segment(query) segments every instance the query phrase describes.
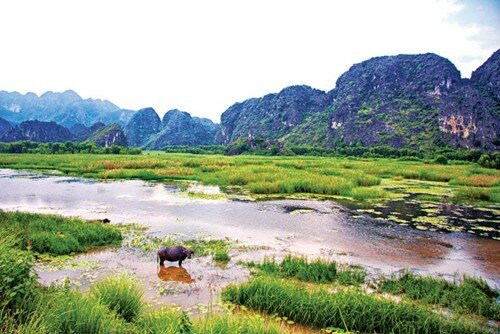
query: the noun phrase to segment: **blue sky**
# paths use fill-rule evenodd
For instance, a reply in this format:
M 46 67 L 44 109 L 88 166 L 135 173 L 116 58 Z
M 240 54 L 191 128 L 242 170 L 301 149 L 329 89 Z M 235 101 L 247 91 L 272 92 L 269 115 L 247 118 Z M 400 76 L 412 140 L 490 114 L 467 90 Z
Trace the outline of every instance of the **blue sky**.
M 278 91 L 289 85 L 302 84 L 325 90 L 333 89 L 337 78 L 353 64 L 375 56 L 433 52 L 450 59 L 466 78 L 500 46 L 500 1 L 475 1 L 431 0 L 411 1 L 381 0 L 377 1 L 277 0 L 236 1 L 232 0 L 199 0 L 179 1 L 157 0 L 130 1 L 126 0 L 44 0 L 0 1 L 2 51 L 0 55 L 0 89 L 9 91 L 36 92 L 74 90 L 84 97 L 107 99 L 123 108 L 136 109 L 151 106 L 161 115 L 169 109 L 177 108 L 218 122 L 221 113 L 236 102 Z

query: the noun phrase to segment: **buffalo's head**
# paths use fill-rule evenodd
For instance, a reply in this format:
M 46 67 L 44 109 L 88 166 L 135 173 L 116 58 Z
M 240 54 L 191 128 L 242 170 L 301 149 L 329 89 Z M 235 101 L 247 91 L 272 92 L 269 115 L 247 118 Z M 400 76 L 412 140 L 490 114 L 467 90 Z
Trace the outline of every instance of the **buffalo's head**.
M 182 248 L 182 252 L 186 255 L 188 259 L 191 259 L 192 255 L 193 253 L 194 255 L 194 251 L 188 249 L 184 247 Z

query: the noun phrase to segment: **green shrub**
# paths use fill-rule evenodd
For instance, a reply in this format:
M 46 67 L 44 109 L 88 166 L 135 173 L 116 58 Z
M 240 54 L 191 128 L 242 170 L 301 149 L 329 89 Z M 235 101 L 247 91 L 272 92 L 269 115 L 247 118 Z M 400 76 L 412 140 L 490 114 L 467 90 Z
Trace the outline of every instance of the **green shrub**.
M 448 160 L 445 156 L 441 155 L 437 156 L 434 160 L 434 163 L 444 165 L 448 164 Z
M 0 233 L 0 310 L 7 309 L 12 309 L 18 307 L 20 303 L 28 297 L 36 280 L 36 276 L 32 270 L 32 266 L 33 258 L 31 253 L 15 249 L 16 242 L 14 236 L 8 236 Z
M 139 316 L 144 306 L 143 298 L 144 292 L 141 286 L 135 281 L 129 277 L 123 274 L 121 275 L 111 276 L 93 285 L 90 292 L 92 296 L 96 298 L 102 304 L 106 305 L 111 310 L 115 312 L 129 323 Z

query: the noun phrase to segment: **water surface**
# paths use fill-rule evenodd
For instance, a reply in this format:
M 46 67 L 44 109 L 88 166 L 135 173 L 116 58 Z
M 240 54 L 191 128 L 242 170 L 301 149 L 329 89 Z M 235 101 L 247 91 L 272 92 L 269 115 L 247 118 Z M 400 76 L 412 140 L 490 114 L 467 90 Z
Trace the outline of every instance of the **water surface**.
M 35 173 L 0 169 L 0 209 L 50 213 L 93 219 L 109 218 L 113 224 L 141 223 L 149 227 L 148 232 L 158 237 L 180 232 L 188 238 L 194 238 L 201 233 L 217 238 L 229 238 L 254 247 L 249 251 L 233 251 L 231 260 L 226 267 L 220 267 L 209 257 L 194 258 L 183 263 L 184 269 L 158 268 L 154 252 L 139 252 L 128 247 L 120 247 L 78 256 L 77 261 L 94 264 L 86 268 L 52 270 L 39 266 L 40 281 L 46 285 L 65 277 L 80 282 L 85 290 L 89 282 L 117 271 L 127 270 L 143 280 L 148 288 L 147 296 L 151 301 L 172 302 L 187 307 L 216 300 L 218 292 L 225 285 L 246 280 L 250 272 L 237 264 L 238 260 L 262 260 L 265 255 L 283 256 L 289 252 L 311 256 L 321 256 L 343 262 L 367 266 L 372 274 L 388 274 L 406 267 L 424 273 L 440 274 L 450 278 L 456 273 L 481 275 L 491 283 L 500 286 L 500 241 L 461 232 L 445 233 L 418 230 L 380 218 L 375 219 L 331 201 L 301 200 L 281 200 L 261 202 L 196 199 L 172 184 L 162 184 L 139 181 L 116 181 L 108 182 L 61 176 L 48 176 Z M 190 190 L 203 191 L 203 186 L 197 185 Z M 210 187 L 208 193 L 218 193 L 217 189 Z M 493 224 L 499 217 L 492 217 Z

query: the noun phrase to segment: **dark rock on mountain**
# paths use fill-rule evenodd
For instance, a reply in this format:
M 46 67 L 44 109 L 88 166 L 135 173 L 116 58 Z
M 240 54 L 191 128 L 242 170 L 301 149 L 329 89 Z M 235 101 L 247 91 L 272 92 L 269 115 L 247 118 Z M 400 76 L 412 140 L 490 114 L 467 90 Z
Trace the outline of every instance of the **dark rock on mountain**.
M 334 146 L 361 143 L 366 146 L 379 145 L 387 145 L 395 147 L 428 148 L 449 144 L 453 147 L 494 149 L 493 142 L 500 126 L 492 112 L 496 103 L 492 99 L 481 95 L 476 88 L 466 80 L 462 80 L 459 72 L 450 61 L 434 54 L 423 54 L 419 55 L 403 55 L 373 58 L 353 66 L 337 80 L 336 88 L 332 93 L 334 97 L 332 104 L 326 143 Z
M 66 128 L 53 122 L 25 121 L 3 134 L 0 141 L 5 142 L 11 142 L 25 140 L 40 142 L 62 142 L 69 141 L 73 139 L 71 132 Z
M 73 135 L 75 141 L 84 141 L 86 140 L 94 133 L 105 126 L 105 124 L 101 122 L 97 122 L 90 127 L 87 127 L 81 123 L 73 125 L 69 130 Z
M 112 103 L 106 100 L 83 99 L 73 91 L 69 90 L 62 93 L 47 92 L 41 95 L 40 97 L 33 93 L 22 94 L 15 92 L 0 91 L 0 116 L 9 121 L 16 122 L 20 122 L 28 120 L 53 121 L 65 126 L 70 127 L 76 124 L 80 123 L 86 126 L 90 126 L 97 122 L 102 122 L 108 124 L 115 122 L 122 124 L 126 124 L 133 114 L 133 111 L 121 109 Z
M 500 48 L 482 65 L 478 69 L 472 73 L 471 80 L 475 84 L 480 87 L 484 87 L 487 91 L 493 95 L 496 100 L 500 100 Z
M 500 52 L 498 51 L 472 74 L 471 80 L 461 78 L 460 73 L 449 60 L 434 54 L 404 55 L 377 57 L 354 65 L 338 79 L 334 89 L 326 94 L 303 85 L 290 87 L 277 94 L 270 94 L 258 99 L 250 99 L 232 106 L 221 115 L 221 130 L 217 138 L 218 143 L 228 144 L 243 138 L 257 138 L 325 148 L 331 148 L 357 145 L 368 146 L 385 145 L 398 148 L 429 149 L 446 146 L 469 149 L 496 150 L 500 142 L 499 133 L 500 128 L 499 81 L 500 74 L 499 67 Z
M 123 146 L 127 146 L 127 142 L 126 137 L 123 130 L 119 124 L 114 123 L 108 126 L 103 127 L 98 130 L 94 133 L 91 136 L 87 141 L 95 144 L 100 147 L 109 147 L 113 145 Z
M 207 119 L 195 117 L 193 117 L 188 113 L 175 109 L 169 111 L 165 114 L 161 123 L 160 130 L 149 142 L 145 144 L 145 147 L 151 149 L 162 149 L 166 146 L 185 146 L 206 145 L 210 145 L 214 143 L 214 139 L 219 129 L 218 125 Z
M 130 120 L 124 129 L 129 145 L 135 147 L 141 147 L 149 142 L 154 140 L 154 136 L 157 135 L 161 128 L 162 123 L 160 118 L 153 108 L 144 108 L 135 113 Z
M 331 100 L 330 96 L 326 93 L 322 91 L 314 89 L 308 86 L 291 86 L 276 94 L 269 94 L 261 98 L 254 98 L 235 104 L 225 111 L 221 116 L 221 131 L 217 138 L 217 142 L 224 144 L 228 144 L 239 138 L 257 137 L 258 136 L 269 139 L 278 139 L 290 133 L 294 128 L 298 126 L 308 117 L 314 114 L 322 111 L 330 104 Z
M 0 137 L 1 139 L 3 135 L 13 128 L 12 124 L 6 120 L 0 117 Z

